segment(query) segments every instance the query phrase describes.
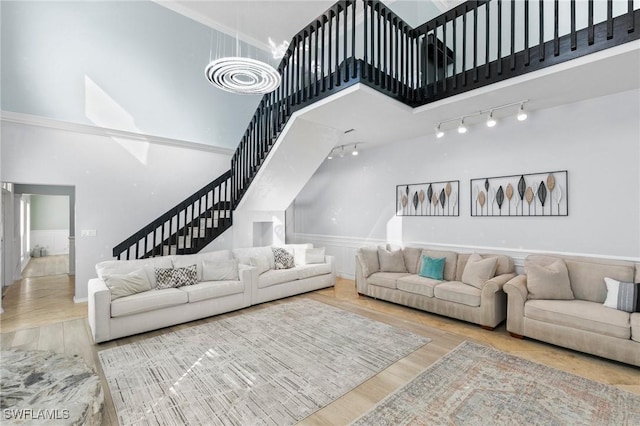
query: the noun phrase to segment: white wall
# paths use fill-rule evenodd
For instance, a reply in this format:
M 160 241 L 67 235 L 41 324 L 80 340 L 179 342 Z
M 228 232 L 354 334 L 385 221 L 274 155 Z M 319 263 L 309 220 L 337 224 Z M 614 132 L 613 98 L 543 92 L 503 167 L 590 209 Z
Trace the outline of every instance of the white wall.
M 514 252 L 547 251 L 577 253 L 602 256 L 640 259 L 640 107 L 640 91 L 635 90 L 532 113 L 527 121 L 505 120 L 491 130 L 479 124 L 463 136 L 450 131 L 442 140 L 430 134 L 420 138 L 361 151 L 360 156 L 339 161 L 325 161 L 294 202 L 295 232 L 292 241 L 308 241 L 331 246 L 334 255 L 342 256 L 342 275 L 352 276 L 352 256 L 355 248 L 368 242 L 392 241 L 403 244 L 442 245 L 459 248 Z M 542 172 L 568 169 L 569 217 L 470 217 L 470 179 L 515 174 Z M 394 213 L 396 184 L 460 179 L 460 217 L 396 217 Z
M 142 140 L 128 140 L 123 137 L 110 137 L 30 125 L 4 120 L 1 129 L 2 147 L 0 180 L 7 182 L 75 186 L 76 212 L 76 301 L 87 297 L 87 280 L 96 276 L 94 268 L 97 262 L 112 259 L 112 248 L 145 225 L 230 168 L 230 154 L 153 143 Z M 96 237 L 82 236 L 82 230 L 96 230 Z

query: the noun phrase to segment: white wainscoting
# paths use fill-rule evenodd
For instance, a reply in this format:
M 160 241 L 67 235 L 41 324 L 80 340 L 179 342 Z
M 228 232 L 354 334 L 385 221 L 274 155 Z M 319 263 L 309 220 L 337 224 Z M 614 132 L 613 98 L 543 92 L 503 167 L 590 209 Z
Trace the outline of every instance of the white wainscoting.
M 492 253 L 510 256 L 514 261 L 516 272 L 523 273 L 524 261 L 529 254 L 544 253 L 552 253 L 547 251 L 488 247 L 441 244 L 425 242 L 409 241 L 401 243 L 376 239 L 352 237 L 341 237 L 326 235 L 295 233 L 292 237 L 291 243 L 311 243 L 316 247 L 326 247 L 326 254 L 335 256 L 336 262 L 336 272 L 338 276 L 348 279 L 355 279 L 355 257 L 357 249 L 364 246 L 381 245 L 390 244 L 392 248 L 404 246 L 419 247 L 429 249 L 449 250 L 459 252 L 471 252 Z M 554 252 L 554 254 L 572 256 L 580 256 L 629 261 L 640 263 L 640 258 L 612 256 L 597 254 Z
M 37 246 L 46 248 L 47 255 L 54 255 L 69 254 L 69 229 L 65 230 L 30 230 L 30 247 L 33 248 Z

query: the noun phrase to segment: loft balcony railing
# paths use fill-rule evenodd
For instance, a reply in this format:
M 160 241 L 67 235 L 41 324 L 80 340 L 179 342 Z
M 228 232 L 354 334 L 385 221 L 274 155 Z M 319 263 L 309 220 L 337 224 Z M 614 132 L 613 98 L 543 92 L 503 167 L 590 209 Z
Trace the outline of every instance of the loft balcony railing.
M 288 121 L 294 112 L 356 83 L 364 84 L 410 106 L 415 107 L 632 41 L 640 38 L 640 0 L 524 0 L 516 1 L 488 0 L 468 1 L 414 29 L 381 1 L 346 0 L 337 2 L 294 36 L 278 67 L 283 82 L 276 91 L 263 96 L 231 160 L 228 183 L 224 178 L 225 204 L 229 212 L 222 224 L 228 228 L 231 224 L 231 211 L 238 205 Z M 184 241 L 193 239 L 188 233 L 197 217 L 188 215 L 189 202 L 171 210 L 171 231 L 166 231 L 169 212 L 114 248 L 114 257 L 123 252 L 134 258 L 162 254 L 176 241 L 178 253 L 189 253 L 199 250 L 206 240 L 188 247 Z M 185 201 L 198 199 L 199 191 Z M 141 248 L 143 242 L 154 249 Z M 157 237 L 162 222 L 165 227 Z

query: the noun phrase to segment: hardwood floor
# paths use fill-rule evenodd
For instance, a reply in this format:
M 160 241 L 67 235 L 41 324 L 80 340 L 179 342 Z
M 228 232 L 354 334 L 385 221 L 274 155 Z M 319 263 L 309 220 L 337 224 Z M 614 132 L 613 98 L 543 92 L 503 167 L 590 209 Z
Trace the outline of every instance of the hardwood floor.
M 67 274 L 69 271 L 69 255 L 53 255 L 38 258 L 32 257 L 22 272 L 22 278 L 30 278 L 46 276 Z
M 383 371 L 345 395 L 301 422 L 306 425 L 346 424 L 370 409 L 387 395 L 406 383 L 438 359 L 465 340 L 472 340 L 533 361 L 640 394 L 640 369 L 627 365 L 568 350 L 528 339 L 520 340 L 509 337 L 503 324 L 493 331 L 484 330 L 478 326 L 357 295 L 353 281 L 339 278 L 335 287 L 260 305 L 227 314 L 121 339 L 97 345 L 93 345 L 86 318 L 86 303 L 76 304 L 72 303 L 73 277 L 67 278 L 64 290 L 46 291 L 58 277 L 24 280 L 8 290 L 3 303 L 6 312 L 0 316 L 0 347 L 5 348 L 20 348 L 46 350 L 80 356 L 89 365 L 96 369 L 102 380 L 105 397 L 104 425 L 117 425 L 114 408 L 97 355 L 101 350 L 204 323 L 285 302 L 295 298 L 309 298 L 339 307 L 370 318 L 429 337 L 431 342 Z

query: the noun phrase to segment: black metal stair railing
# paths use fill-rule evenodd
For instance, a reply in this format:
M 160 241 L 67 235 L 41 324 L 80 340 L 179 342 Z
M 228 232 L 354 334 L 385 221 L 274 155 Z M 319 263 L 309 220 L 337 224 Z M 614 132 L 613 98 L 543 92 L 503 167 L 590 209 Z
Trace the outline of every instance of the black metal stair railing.
M 212 241 L 232 225 L 231 192 L 230 183 L 232 171 L 228 171 L 215 180 L 205 186 L 118 245 L 113 250 L 113 256 L 120 260 L 135 259 L 166 255 L 196 253 Z
M 283 83 L 273 92 L 263 96 L 231 160 L 231 170 L 217 181 L 223 178 L 225 196 L 196 215 L 192 206 L 201 190 L 115 248 L 113 256 L 145 257 L 170 253 L 189 253 L 199 250 L 210 237 L 204 238 L 190 230 L 210 206 L 224 206 L 223 215 L 214 219 L 224 226 L 231 226 L 231 212 L 242 199 L 278 138 L 295 112 L 357 83 L 363 84 L 412 107 L 416 107 L 621 44 L 639 39 L 640 10 L 634 9 L 634 1 L 620 2 L 606 1 L 606 8 L 593 1 L 525 0 L 517 2 L 498 0 L 468 1 L 416 28 L 411 27 L 379 0 L 344 0 L 336 3 L 294 36 L 278 68 Z M 220 234 L 205 227 L 207 235 Z

